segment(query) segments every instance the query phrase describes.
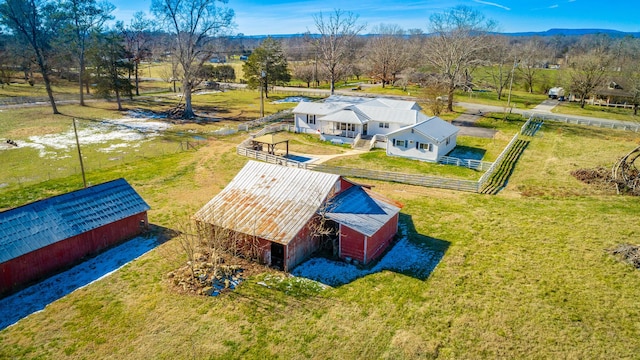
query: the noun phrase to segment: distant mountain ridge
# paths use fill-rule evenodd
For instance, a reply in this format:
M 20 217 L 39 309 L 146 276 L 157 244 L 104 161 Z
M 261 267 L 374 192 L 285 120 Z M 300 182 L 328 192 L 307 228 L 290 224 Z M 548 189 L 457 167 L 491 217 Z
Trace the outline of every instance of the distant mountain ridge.
M 616 30 L 606 29 L 573 29 L 553 28 L 548 30 L 539 32 L 525 32 L 503 33 L 500 34 L 511 36 L 555 36 L 559 35 L 570 36 L 578 36 L 596 34 L 606 34 L 615 37 L 622 37 L 630 35 L 636 37 L 640 37 L 640 32 L 625 32 Z
M 533 36 L 539 36 L 543 37 L 548 36 L 579 36 L 597 34 L 606 34 L 615 37 L 620 37 L 631 36 L 640 38 L 640 32 L 629 32 L 607 29 L 573 29 L 553 28 L 545 31 L 533 32 L 502 32 L 497 34 L 508 36 L 524 37 Z M 305 34 L 300 33 L 296 34 L 283 34 L 261 35 L 238 35 L 241 37 L 252 39 L 262 39 L 268 36 L 275 38 L 287 38 L 304 36 Z M 307 34 L 307 36 L 315 37 L 320 36 L 317 34 Z M 361 36 L 370 36 L 374 34 L 364 34 Z

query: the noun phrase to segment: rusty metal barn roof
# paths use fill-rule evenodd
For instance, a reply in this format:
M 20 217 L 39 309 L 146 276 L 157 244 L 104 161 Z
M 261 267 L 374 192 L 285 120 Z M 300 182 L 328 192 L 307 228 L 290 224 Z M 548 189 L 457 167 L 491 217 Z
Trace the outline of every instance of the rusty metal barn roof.
M 393 204 L 377 194 L 370 193 L 359 186 L 354 186 L 332 199 L 325 215 L 326 217 L 339 223 L 347 226 L 367 236 L 372 236 L 394 216 L 400 211 L 399 204 Z
M 124 179 L 116 180 L 42 200 L 9 210 L 0 213 L 0 264 L 30 252 L 108 224 L 148 210 L 151 208 Z
M 287 245 L 313 216 L 328 196 L 334 191 L 339 179 L 339 175 L 329 174 L 253 161 L 249 161 L 226 187 L 195 214 L 195 219 L 239 232 Z

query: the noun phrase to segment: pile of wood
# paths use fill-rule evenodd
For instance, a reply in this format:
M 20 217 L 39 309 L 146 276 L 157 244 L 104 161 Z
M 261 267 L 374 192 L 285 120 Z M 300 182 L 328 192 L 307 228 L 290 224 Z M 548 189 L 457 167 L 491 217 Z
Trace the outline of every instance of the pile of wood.
M 640 246 L 627 244 L 622 244 L 617 247 L 611 251 L 612 254 L 618 257 L 622 260 L 633 265 L 636 269 L 640 269 Z
M 611 170 L 601 167 L 593 169 L 580 169 L 572 171 L 571 175 L 584 183 L 601 186 L 607 189 L 614 189 L 619 194 L 640 196 L 640 172 L 635 164 L 635 160 L 640 157 L 640 145 L 618 160 Z
M 182 119 L 184 114 L 185 109 L 185 105 L 183 104 L 178 104 L 176 107 L 168 111 L 167 116 L 168 118 L 175 119 Z
M 612 178 L 615 183 L 618 194 L 629 194 L 637 196 L 640 196 L 640 173 L 634 162 L 640 157 L 640 145 L 629 153 L 621 158 L 614 166 L 612 170 Z

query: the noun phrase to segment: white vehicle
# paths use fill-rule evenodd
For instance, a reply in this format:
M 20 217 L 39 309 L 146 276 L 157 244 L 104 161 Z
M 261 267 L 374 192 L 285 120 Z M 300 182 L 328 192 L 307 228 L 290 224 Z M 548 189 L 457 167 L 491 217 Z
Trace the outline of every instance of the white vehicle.
M 549 98 L 553 99 L 557 99 L 561 101 L 563 101 L 565 96 L 565 90 L 561 87 L 554 87 L 550 89 L 549 88 L 548 94 Z

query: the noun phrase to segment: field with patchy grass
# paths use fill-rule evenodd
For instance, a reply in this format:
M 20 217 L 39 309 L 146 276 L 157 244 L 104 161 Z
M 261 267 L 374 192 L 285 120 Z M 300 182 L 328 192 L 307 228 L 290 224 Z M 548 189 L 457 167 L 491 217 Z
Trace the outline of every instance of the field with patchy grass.
M 578 182 L 569 173 L 576 169 L 610 165 L 640 142 L 639 134 L 572 125 L 548 123 L 534 137 L 518 163 L 506 188 L 496 196 L 465 193 L 370 181 L 376 191 L 404 204 L 401 221 L 408 244 L 440 254 L 434 267 L 429 273 L 384 267 L 332 287 L 300 286 L 295 277 L 274 279 L 272 274 L 248 278 L 236 291 L 216 297 L 185 296 L 174 292 L 166 274 L 185 263 L 177 242 L 170 240 L 109 276 L 72 293 L 0 332 L 0 358 L 43 359 L 84 358 L 150 359 L 252 359 L 273 358 L 292 359 L 567 358 L 635 358 L 640 350 L 640 306 L 640 272 L 609 254 L 608 250 L 622 243 L 640 243 L 640 201 Z M 235 154 L 235 147 L 245 136 L 241 134 L 225 137 L 211 136 L 199 150 L 164 154 L 87 173 L 93 183 L 124 176 L 151 206 L 150 223 L 172 228 L 218 193 L 248 160 Z M 44 196 L 80 187 L 78 176 L 1 189 L 2 207 L 14 206 Z M 498 142 L 508 138 L 519 124 L 485 118 L 483 125 L 499 129 Z M 297 147 L 322 146 L 302 137 Z M 0 127 L 5 134 L 21 126 Z M 47 126 L 63 131 L 53 119 Z

